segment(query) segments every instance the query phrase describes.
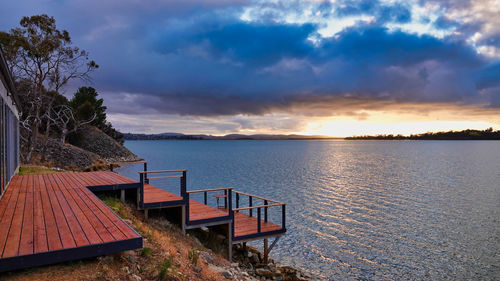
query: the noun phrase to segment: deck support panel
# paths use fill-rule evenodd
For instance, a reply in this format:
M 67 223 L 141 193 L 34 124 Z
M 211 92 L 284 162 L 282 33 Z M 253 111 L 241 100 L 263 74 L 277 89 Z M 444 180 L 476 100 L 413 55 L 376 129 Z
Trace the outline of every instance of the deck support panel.
M 142 237 L 135 238 L 118 241 L 104 243 L 71 248 L 62 249 L 58 250 L 38 253 L 34 254 L 18 256 L 0 259 L 0 272 L 10 271 L 29 267 L 33 267 L 52 264 L 69 261 L 101 256 L 129 250 L 134 250 L 143 247 Z

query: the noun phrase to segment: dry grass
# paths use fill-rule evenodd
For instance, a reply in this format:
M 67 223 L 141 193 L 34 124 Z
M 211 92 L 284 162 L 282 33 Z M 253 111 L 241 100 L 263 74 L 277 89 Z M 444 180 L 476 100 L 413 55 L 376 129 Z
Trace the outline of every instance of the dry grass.
M 0 280 L 59 280 L 63 281 L 74 280 L 133 280 L 132 273 L 146 280 L 224 280 L 225 278 L 218 273 L 210 271 L 204 258 L 200 256 L 196 268 L 193 264 L 193 251 L 201 250 L 211 253 L 194 239 L 185 235 L 176 227 L 162 219 L 151 219 L 145 222 L 143 214 L 130 205 L 123 204 L 116 199 L 102 198 L 109 205 L 137 231 L 144 237 L 144 248 L 134 251 L 130 251 L 105 257 L 77 261 L 1 274 Z M 229 262 L 219 255 L 212 253 L 213 264 L 221 266 L 229 266 Z

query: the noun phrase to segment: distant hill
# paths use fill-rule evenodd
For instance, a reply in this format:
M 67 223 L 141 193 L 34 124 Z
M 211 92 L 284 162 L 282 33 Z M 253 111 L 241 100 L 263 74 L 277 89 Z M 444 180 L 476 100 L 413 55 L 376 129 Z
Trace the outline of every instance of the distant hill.
M 500 130 L 495 131 L 493 128 L 489 128 L 485 130 L 470 130 L 441 132 L 419 134 L 407 136 L 399 135 L 387 135 L 365 136 L 356 136 L 344 138 L 347 140 L 500 140 Z
M 258 134 L 251 135 L 237 134 L 230 134 L 223 136 L 216 136 L 200 134 L 198 135 L 193 135 L 178 133 L 170 133 L 148 134 L 139 134 L 127 133 L 123 135 L 125 140 L 300 140 L 323 139 L 335 139 L 335 138 L 324 136 L 316 136 L 294 135 L 296 134 L 288 135 Z

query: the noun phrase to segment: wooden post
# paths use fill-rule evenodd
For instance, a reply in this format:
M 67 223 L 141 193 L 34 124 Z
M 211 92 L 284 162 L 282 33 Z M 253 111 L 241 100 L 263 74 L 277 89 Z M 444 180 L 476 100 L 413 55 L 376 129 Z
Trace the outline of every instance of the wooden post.
M 120 191 L 121 195 L 120 193 L 121 197 L 120 195 L 121 201 L 121 202 L 125 203 L 125 191 L 126 190 L 122 189 Z
M 286 210 L 285 206 L 287 205 L 282 205 L 282 229 L 286 229 Z
M 240 208 L 239 207 L 239 193 L 236 193 L 236 209 Z
M 264 221 L 267 222 L 268 222 L 268 207 L 265 207 L 264 210 Z M 268 201 L 266 200 L 264 200 L 264 205 L 268 205 Z
M 144 212 L 145 216 L 145 220 L 149 219 L 148 218 L 148 209 L 145 209 Z
M 249 207 L 252 207 L 252 198 L 253 197 L 249 196 Z M 250 209 L 249 212 L 251 218 L 253 215 L 253 209 Z
M 258 233 L 262 232 L 261 231 L 261 208 L 258 208 L 257 211 L 258 211 L 257 214 L 258 215 L 257 218 L 258 221 L 257 228 Z
M 224 201 L 224 208 L 227 209 L 227 197 L 228 193 L 227 195 L 227 190 L 228 189 L 224 190 L 224 196 L 225 194 Z
M 185 230 L 186 214 L 186 206 L 184 205 L 180 208 L 182 209 L 181 213 L 182 213 L 181 218 L 182 222 L 181 220 L 181 226 L 183 234 L 185 234 Z
M 142 206 L 140 206 L 141 208 L 144 203 L 144 174 L 141 173 L 140 176 L 140 205 Z
M 145 183 L 148 184 L 149 184 L 149 179 L 146 177 L 148 177 L 147 173 L 145 173 Z M 148 172 L 147 171 L 147 162 L 144 162 L 144 172 Z
M 231 263 L 232 259 L 232 225 L 231 221 L 228 225 L 228 259 Z
M 110 171 L 113 172 L 113 165 L 112 162 L 109 166 Z
M 267 264 L 268 264 L 268 253 L 269 255 L 268 246 L 268 240 L 266 237 L 264 240 L 264 263 Z

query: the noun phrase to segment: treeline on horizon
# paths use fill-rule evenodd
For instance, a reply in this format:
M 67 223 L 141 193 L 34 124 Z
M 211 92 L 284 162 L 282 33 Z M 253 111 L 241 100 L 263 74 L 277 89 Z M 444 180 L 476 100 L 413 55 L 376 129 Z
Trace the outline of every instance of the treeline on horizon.
M 434 133 L 430 132 L 421 134 L 413 134 L 409 136 L 397 135 L 387 134 L 389 135 L 364 136 L 360 136 L 346 137 L 345 140 L 500 140 L 500 130 L 493 130 L 493 128 L 489 128 L 484 130 L 473 130 L 469 129 L 461 131 L 456 131 L 438 132 Z

